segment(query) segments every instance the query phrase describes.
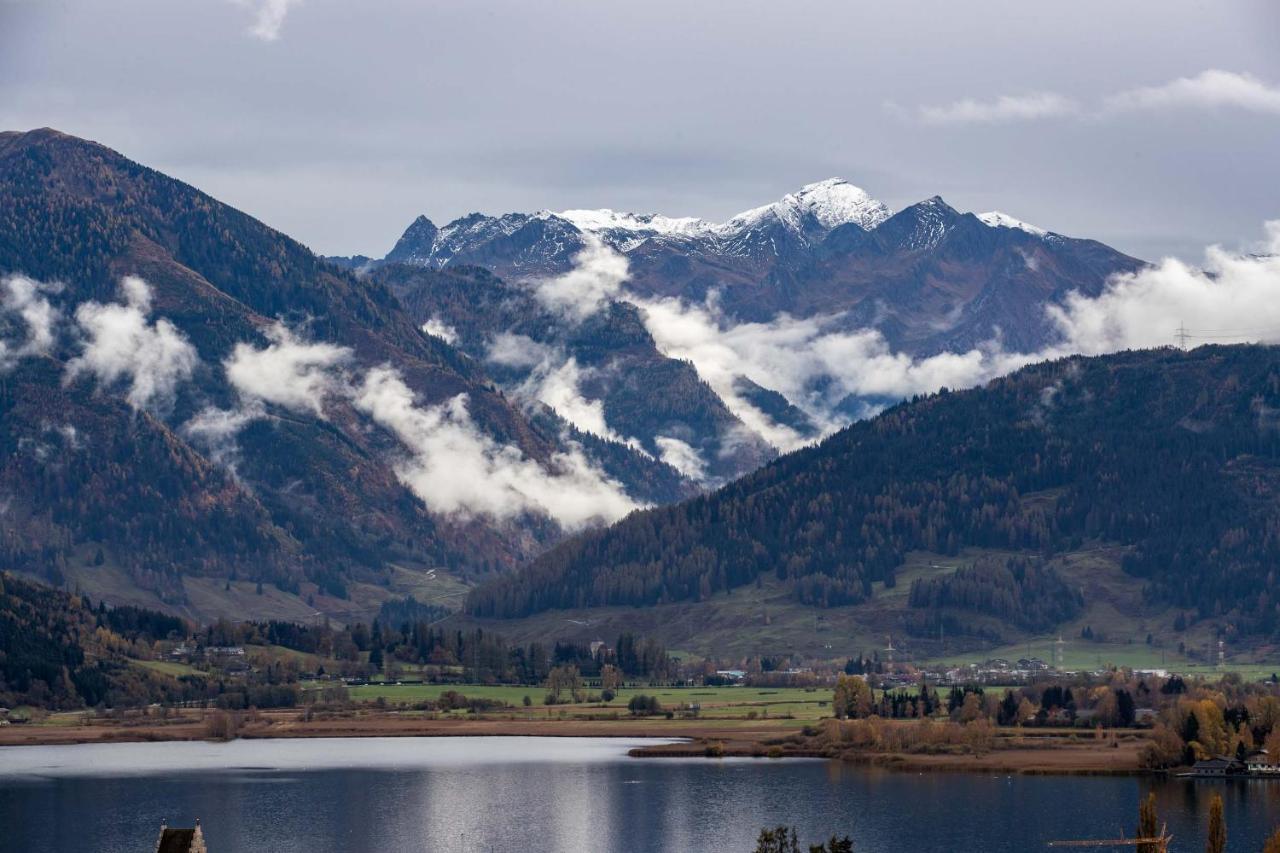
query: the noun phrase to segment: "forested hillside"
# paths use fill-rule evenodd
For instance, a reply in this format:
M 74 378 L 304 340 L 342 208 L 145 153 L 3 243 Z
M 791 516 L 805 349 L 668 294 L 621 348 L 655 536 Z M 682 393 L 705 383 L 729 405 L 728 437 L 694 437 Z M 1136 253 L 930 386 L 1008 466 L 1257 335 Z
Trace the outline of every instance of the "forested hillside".
M 403 574 L 440 569 L 461 576 L 511 567 L 571 529 L 689 493 L 677 471 L 622 444 L 577 434 L 551 411 L 527 412 L 507 399 L 477 362 L 418 327 L 390 289 L 324 262 L 299 243 L 225 204 L 98 144 L 46 129 L 0 135 L 0 565 L 60 583 L 72 579 L 99 596 L 154 605 L 202 618 L 233 612 L 229 596 L 214 600 L 236 580 L 273 585 L 288 595 L 294 614 L 349 600 L 356 584 L 368 594 L 363 613 L 372 613 L 397 572 L 408 590 L 418 581 Z M 197 607 L 185 579 L 205 578 L 210 595 Z M 574 489 L 588 495 L 568 517 L 558 512 Z M 453 481 L 435 459 L 472 472 Z
M 155 700 L 182 699 L 177 681 L 128 664 L 127 657 L 133 644 L 186 635 L 189 629 L 185 621 L 162 614 L 128 607 L 110 610 L 100 605 L 95 609 L 86 599 L 24 580 L 0 571 L 0 703 L 8 707 L 29 703 L 41 707 L 65 708 Z
M 614 526 L 563 542 L 518 574 L 486 584 L 472 593 L 466 606 L 473 616 L 517 617 L 551 609 L 693 601 L 773 575 L 788 583 L 799 601 L 823 608 L 864 601 L 877 580 L 891 587 L 906 552 L 916 549 L 953 554 L 966 545 L 1048 555 L 1098 541 L 1128 545 L 1124 571 L 1146 582 L 1149 597 L 1203 616 L 1233 614 L 1240 632 L 1274 632 L 1278 623 L 1273 592 L 1280 539 L 1280 349 L 1258 346 L 1142 351 L 1041 363 L 972 391 L 942 393 L 904 403 L 869 421 L 853 425 L 816 446 L 791 454 L 711 495 L 633 515 Z M 1001 587 L 1052 589 L 1053 577 L 1026 576 L 1002 578 L 982 569 L 912 591 L 918 602 L 969 599 L 996 614 L 1017 604 Z

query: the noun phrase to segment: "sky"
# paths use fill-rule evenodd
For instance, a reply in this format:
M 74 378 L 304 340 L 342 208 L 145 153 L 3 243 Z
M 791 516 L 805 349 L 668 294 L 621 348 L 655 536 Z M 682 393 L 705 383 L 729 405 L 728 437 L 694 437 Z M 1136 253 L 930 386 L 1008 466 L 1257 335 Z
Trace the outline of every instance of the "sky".
M 0 129 L 51 127 L 97 140 L 147 165 L 183 179 L 325 253 L 383 255 L 413 218 L 422 213 L 441 223 L 465 213 L 596 207 L 723 219 L 825 177 L 843 176 L 896 209 L 938 193 L 960 210 L 999 210 L 1057 232 L 1097 238 L 1146 260 L 1171 255 L 1198 262 L 1210 243 L 1246 250 L 1280 214 L 1280 8 L 1273 0 L 1082 0 L 1060 5 L 1008 0 L 881 2 L 796 0 L 638 0 L 634 2 L 491 0 L 0 0 Z

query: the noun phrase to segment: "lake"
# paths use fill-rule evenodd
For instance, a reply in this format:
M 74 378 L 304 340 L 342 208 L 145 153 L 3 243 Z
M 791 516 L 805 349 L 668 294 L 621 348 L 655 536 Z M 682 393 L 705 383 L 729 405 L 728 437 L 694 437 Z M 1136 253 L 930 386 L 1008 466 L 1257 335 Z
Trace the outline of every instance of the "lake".
M 1254 853 L 1280 818 L 1280 782 L 1198 782 L 1128 778 L 909 774 L 852 767 L 824 761 L 748 759 L 632 759 L 625 753 L 640 741 L 583 738 L 474 738 L 317 739 L 0 748 L 0 852 L 151 853 L 162 818 L 178 827 L 201 817 L 211 853 L 406 853 L 410 851 L 493 851 L 497 853 L 701 853 L 750 853 L 762 825 L 796 824 L 804 843 L 834 832 L 853 836 L 858 853 L 1042 850 L 1049 839 L 1132 834 L 1140 796 L 1154 789 L 1179 851 L 1201 851 L 1210 794 L 1221 791 L 1226 802 L 1230 852 Z

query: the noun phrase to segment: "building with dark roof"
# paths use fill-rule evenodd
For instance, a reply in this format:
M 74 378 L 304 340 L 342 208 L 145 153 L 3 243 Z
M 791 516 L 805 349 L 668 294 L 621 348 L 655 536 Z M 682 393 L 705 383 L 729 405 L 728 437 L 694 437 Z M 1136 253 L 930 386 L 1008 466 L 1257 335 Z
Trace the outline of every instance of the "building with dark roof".
M 208 853 L 198 818 L 193 828 L 172 828 L 162 825 L 159 837 L 156 844 L 155 853 Z
M 1198 761 L 1193 765 L 1190 775 L 1198 777 L 1218 777 L 1238 775 L 1246 772 L 1246 764 L 1231 756 L 1215 756 L 1208 759 Z

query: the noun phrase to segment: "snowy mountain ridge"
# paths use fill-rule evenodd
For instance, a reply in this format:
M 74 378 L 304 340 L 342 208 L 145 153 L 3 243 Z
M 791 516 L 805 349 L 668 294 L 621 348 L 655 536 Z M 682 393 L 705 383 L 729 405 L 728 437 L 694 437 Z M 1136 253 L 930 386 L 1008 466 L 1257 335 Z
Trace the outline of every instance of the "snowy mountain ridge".
M 660 245 L 694 247 L 709 256 L 743 257 L 780 252 L 779 241 L 803 247 L 814 245 L 840 226 L 855 225 L 870 233 L 893 216 L 893 210 L 844 178 L 834 177 L 806 185 L 774 202 L 743 211 L 720 223 L 697 217 L 676 217 L 655 213 L 640 214 L 607 208 L 552 210 L 494 216 L 472 213 L 438 228 L 423 216 L 417 219 L 385 259 L 440 268 L 460 258 L 473 262 L 501 240 L 500 256 L 492 259 L 504 267 L 533 274 L 559 265 L 582 245 L 583 235 L 593 234 L 615 249 L 627 254 L 650 242 Z M 1052 233 L 997 211 L 976 215 L 987 227 L 1016 229 L 1040 238 Z M 923 240 L 925 246 L 942 236 L 936 232 Z M 937 196 L 921 205 L 942 203 Z

